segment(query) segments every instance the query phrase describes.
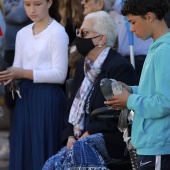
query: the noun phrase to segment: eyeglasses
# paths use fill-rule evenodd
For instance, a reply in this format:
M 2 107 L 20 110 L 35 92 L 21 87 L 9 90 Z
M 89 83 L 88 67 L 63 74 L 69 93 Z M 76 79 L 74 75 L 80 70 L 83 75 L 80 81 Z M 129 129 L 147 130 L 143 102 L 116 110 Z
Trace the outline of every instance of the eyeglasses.
M 86 35 L 90 32 L 95 33 L 97 33 L 97 32 L 86 30 L 88 29 L 82 28 L 84 29 L 76 29 L 76 36 L 80 36 L 79 35 L 83 38 L 87 36 Z
M 86 3 L 90 2 L 88 1 L 90 0 L 80 0 L 83 1 Z

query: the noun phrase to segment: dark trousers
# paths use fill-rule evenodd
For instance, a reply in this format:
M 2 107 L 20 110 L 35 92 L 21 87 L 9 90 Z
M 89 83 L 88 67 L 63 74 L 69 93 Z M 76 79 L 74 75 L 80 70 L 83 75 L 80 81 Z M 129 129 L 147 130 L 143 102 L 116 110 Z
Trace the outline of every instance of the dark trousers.
M 4 60 L 7 64 L 8 63 L 9 66 L 12 66 L 14 59 L 14 55 L 15 51 L 13 50 L 5 50 Z
M 8 108 L 9 109 L 13 112 L 15 105 L 15 98 L 13 101 L 12 97 L 12 93 L 11 92 L 7 90 L 7 87 L 5 90 L 5 101 L 6 105 Z M 6 50 L 5 53 L 4 57 L 4 61 L 6 62 L 9 67 L 12 66 L 14 59 L 14 50 Z
M 10 113 L 10 126 L 12 126 L 13 114 L 16 101 L 16 95 L 15 93 L 15 97 L 13 100 L 11 91 L 8 91 L 7 86 L 5 89 L 5 96 L 4 94 L 5 104 L 8 109 L 9 109 Z M 14 59 L 14 55 L 15 51 L 13 50 L 6 50 L 5 53 L 4 57 L 4 61 L 7 63 L 8 67 L 12 66 Z
M 148 156 L 144 155 L 138 155 L 138 162 L 139 170 L 170 170 L 170 155 L 148 155 L 150 156 L 146 155 Z

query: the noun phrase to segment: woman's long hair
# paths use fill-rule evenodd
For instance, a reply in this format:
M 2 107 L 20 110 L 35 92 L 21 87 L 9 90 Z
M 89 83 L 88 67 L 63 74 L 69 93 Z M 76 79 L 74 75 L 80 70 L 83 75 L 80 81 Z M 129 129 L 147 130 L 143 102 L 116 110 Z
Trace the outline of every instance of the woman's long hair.
M 59 7 L 59 3 L 58 0 L 53 0 L 52 4 L 49 10 L 49 14 L 51 18 L 55 19 L 56 21 L 60 22 L 61 18 L 60 14 L 59 13 L 59 9 L 58 11 Z M 46 0 L 48 1 L 50 0 Z
M 82 10 L 83 11 L 82 7 L 80 3 L 80 0 L 59 0 L 59 13 L 61 17 L 60 23 L 65 27 L 67 23 L 68 18 L 72 23 L 75 28 L 79 28 L 81 25 L 83 21 L 83 14 Z

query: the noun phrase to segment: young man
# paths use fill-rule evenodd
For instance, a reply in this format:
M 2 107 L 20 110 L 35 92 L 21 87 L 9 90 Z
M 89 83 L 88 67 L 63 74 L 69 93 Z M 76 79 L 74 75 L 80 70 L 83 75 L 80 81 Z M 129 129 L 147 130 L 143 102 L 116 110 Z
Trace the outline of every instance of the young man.
M 165 14 L 169 8 L 168 4 L 166 0 L 154 0 L 150 1 L 146 0 L 126 0 L 123 7 L 121 11 L 124 16 L 126 16 L 131 25 L 131 31 L 135 33 L 136 36 L 144 40 L 152 37 L 154 42 L 151 45 L 148 52 L 143 68 L 141 76 L 139 86 L 128 86 L 124 84 L 123 85 L 124 88 L 121 94 L 113 96 L 111 100 L 104 104 L 111 105 L 116 108 L 122 108 L 126 107 L 131 110 L 134 110 L 134 116 L 132 128 L 132 142 L 133 146 L 137 149 L 139 170 L 170 170 L 170 98 L 170 65 L 169 67 L 170 59 L 170 33 L 164 19 Z
M 140 77 L 143 65 L 144 62 L 150 45 L 153 41 L 152 38 L 150 38 L 144 41 L 133 34 L 130 36 L 129 33 L 129 29 L 127 29 L 127 24 L 125 20 L 125 18 L 121 13 L 122 4 L 122 0 L 115 0 L 115 2 L 113 8 L 112 6 L 113 10 L 109 12 L 112 17 L 118 26 L 118 47 L 117 51 L 132 63 L 135 67 L 135 69 L 139 77 Z M 132 55 L 130 51 L 130 45 L 131 45 L 133 44 L 133 48 L 134 58 L 134 64 Z M 129 42 L 129 38 L 132 36 L 133 43 L 132 44 L 132 41 Z

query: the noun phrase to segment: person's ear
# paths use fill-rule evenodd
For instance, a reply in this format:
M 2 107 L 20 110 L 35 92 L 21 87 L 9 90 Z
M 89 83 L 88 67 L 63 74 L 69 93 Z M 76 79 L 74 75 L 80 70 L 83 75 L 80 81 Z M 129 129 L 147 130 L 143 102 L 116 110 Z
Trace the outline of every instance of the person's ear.
M 98 11 L 102 10 L 104 7 L 104 1 L 98 1 L 97 4 Z
M 146 15 L 146 19 L 148 22 L 152 22 L 155 18 L 156 20 L 156 17 L 154 13 L 152 12 L 148 12 Z
M 105 35 L 101 35 L 99 42 L 98 47 L 102 47 L 106 42 L 106 38 L 107 39 Z
M 50 8 L 53 2 L 53 0 L 48 0 L 48 8 Z

